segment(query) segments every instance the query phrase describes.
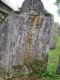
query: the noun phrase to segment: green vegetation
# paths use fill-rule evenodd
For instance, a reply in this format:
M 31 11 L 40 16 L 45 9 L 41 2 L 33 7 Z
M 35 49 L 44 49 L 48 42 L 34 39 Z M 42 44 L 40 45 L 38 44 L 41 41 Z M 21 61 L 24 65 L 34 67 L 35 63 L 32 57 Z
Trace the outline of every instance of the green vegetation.
M 45 73 L 43 73 L 43 77 L 47 78 L 45 79 L 48 80 L 60 80 L 60 75 L 59 77 L 56 73 L 56 70 L 58 62 L 58 60 L 60 53 L 60 37 L 58 37 L 57 40 L 56 49 L 52 50 L 49 51 L 49 59 L 48 57 L 49 61 L 48 59 L 48 65 L 47 69 Z
M 58 12 L 60 15 L 60 0 L 56 0 L 56 4 L 58 7 Z
M 56 49 L 52 50 L 49 51 L 49 56 L 48 67 L 48 71 L 54 73 L 56 71 L 56 67 L 58 62 L 58 58 L 60 53 L 60 37 L 58 37 L 56 47 Z

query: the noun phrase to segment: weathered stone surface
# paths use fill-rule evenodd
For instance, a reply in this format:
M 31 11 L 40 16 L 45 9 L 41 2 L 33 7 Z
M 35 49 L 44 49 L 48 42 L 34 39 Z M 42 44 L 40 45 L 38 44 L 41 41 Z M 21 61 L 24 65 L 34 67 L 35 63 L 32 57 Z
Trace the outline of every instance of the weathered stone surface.
M 8 14 L 13 10 L 9 7 L 7 7 L 9 6 L 5 4 L 4 1 L 0 0 L 0 12 L 4 13 L 2 12 L 6 13 L 4 15 Z
M 49 49 L 52 50 L 56 48 L 56 42 L 51 36 L 50 41 Z
M 56 73 L 60 75 L 60 54 L 59 56 L 58 63 L 56 71 Z
M 56 45 L 58 33 L 58 27 L 56 23 L 54 21 L 52 25 L 51 32 L 50 31 L 51 34 L 50 39 L 49 48 L 52 50 L 56 48 Z
M 60 35 L 60 24 L 57 24 L 57 33 L 59 37 Z
M 23 11 L 25 10 L 23 9 L 28 10 L 24 5 L 28 5 L 27 6 L 31 3 L 28 3 L 27 4 L 27 0 L 23 3 L 22 10 L 21 14 L 18 15 L 14 13 L 14 12 L 10 14 L 0 26 L 0 34 L 1 32 L 0 36 L 1 40 L 0 41 L 0 56 L 3 56 L 0 59 L 0 64 L 1 64 L 0 66 L 3 71 L 9 72 L 13 72 L 13 70 L 23 72 L 23 73 L 25 72 L 26 74 L 33 71 L 37 71 L 35 72 L 41 71 L 45 69 L 46 69 L 47 65 L 48 58 L 48 54 L 47 54 L 49 49 L 50 33 L 51 24 L 52 20 L 50 15 L 48 15 L 46 16 L 43 12 L 44 9 L 41 1 L 39 0 L 40 1 L 36 0 L 36 3 L 35 0 L 32 0 L 34 4 L 35 2 L 35 5 L 38 6 L 41 4 L 41 11 L 38 8 L 38 7 L 32 6 L 32 9 L 34 10 L 30 10 L 26 12 L 27 11 Z M 33 7 L 36 9 L 35 11 L 33 8 Z M 30 0 L 28 0 L 28 2 L 30 2 Z M 31 5 L 28 7 L 29 8 Z M 40 12 L 38 12 L 39 10 Z
M 44 7 L 41 1 L 42 0 L 25 0 L 23 3 L 22 7 L 22 11 L 25 12 L 31 12 L 29 11 L 33 10 L 38 13 L 43 12 L 44 12 Z

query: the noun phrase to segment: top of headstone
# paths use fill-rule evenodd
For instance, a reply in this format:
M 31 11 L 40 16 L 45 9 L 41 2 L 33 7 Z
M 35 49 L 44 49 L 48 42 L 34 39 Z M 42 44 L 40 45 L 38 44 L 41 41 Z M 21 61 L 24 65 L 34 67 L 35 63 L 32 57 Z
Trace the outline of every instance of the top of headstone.
M 40 1 L 42 0 L 25 0 L 23 3 L 22 7 L 22 11 L 25 12 L 31 12 L 29 11 L 33 10 L 38 13 L 43 12 L 44 12 L 44 7 L 42 2 Z

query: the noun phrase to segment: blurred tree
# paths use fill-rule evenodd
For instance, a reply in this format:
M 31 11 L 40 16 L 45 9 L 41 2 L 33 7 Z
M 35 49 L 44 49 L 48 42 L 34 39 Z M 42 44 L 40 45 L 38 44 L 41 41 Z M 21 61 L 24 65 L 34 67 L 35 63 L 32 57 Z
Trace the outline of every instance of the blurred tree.
M 56 4 L 58 7 L 58 12 L 60 15 L 60 0 L 56 0 Z
M 60 5 L 58 4 L 60 4 L 60 0 L 56 0 L 56 4 Z

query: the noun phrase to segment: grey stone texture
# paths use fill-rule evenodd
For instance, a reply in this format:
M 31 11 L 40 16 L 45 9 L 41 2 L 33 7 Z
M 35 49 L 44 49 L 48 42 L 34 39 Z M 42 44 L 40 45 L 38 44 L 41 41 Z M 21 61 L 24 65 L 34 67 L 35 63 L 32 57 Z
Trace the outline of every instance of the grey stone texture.
M 29 11 L 33 10 L 38 13 L 43 12 L 44 12 L 44 7 L 41 1 L 42 0 L 25 0 L 23 3 L 22 7 L 22 11 L 25 12 L 31 12 Z
M 22 7 L 22 10 L 20 14 L 17 14 L 13 12 L 2 23 L 0 23 L 1 25 L 0 25 L 0 71 L 5 71 L 5 72 L 13 72 L 13 71 L 19 71 L 24 73 L 25 72 L 27 74 L 28 72 L 37 71 L 38 72 L 38 71 L 42 71 L 43 70 L 46 69 L 47 66 L 47 61 L 48 61 L 49 40 L 50 41 L 50 29 L 51 29 L 52 18 L 51 18 L 51 15 L 45 15 L 49 13 L 44 14 L 44 8 L 42 2 L 40 0 L 26 0 L 26 1 L 25 0 Z M 32 10 L 29 9 L 31 7 L 32 8 Z M 33 4 L 31 3 L 33 1 Z M 35 5 L 33 5 L 35 3 Z M 32 4 L 33 6 L 31 6 Z M 38 6 L 40 6 L 38 7 Z M 26 11 L 28 11 L 26 12 Z M 28 7 L 27 7 L 28 6 Z M 29 10 L 28 9 L 29 9 Z
M 54 40 L 51 36 L 50 40 L 50 44 L 49 49 L 52 50 L 56 48 L 56 40 Z
M 13 10 L 9 7 L 8 6 L 8 5 L 3 2 L 5 1 L 0 0 L 0 12 L 4 12 L 4 13 L 8 14 Z
M 56 71 L 57 74 L 60 75 L 60 54 L 59 56 L 58 63 Z
M 52 25 L 51 31 L 50 42 L 49 46 L 50 50 L 52 50 L 56 48 L 57 39 L 58 33 L 58 27 L 57 23 L 53 22 Z

